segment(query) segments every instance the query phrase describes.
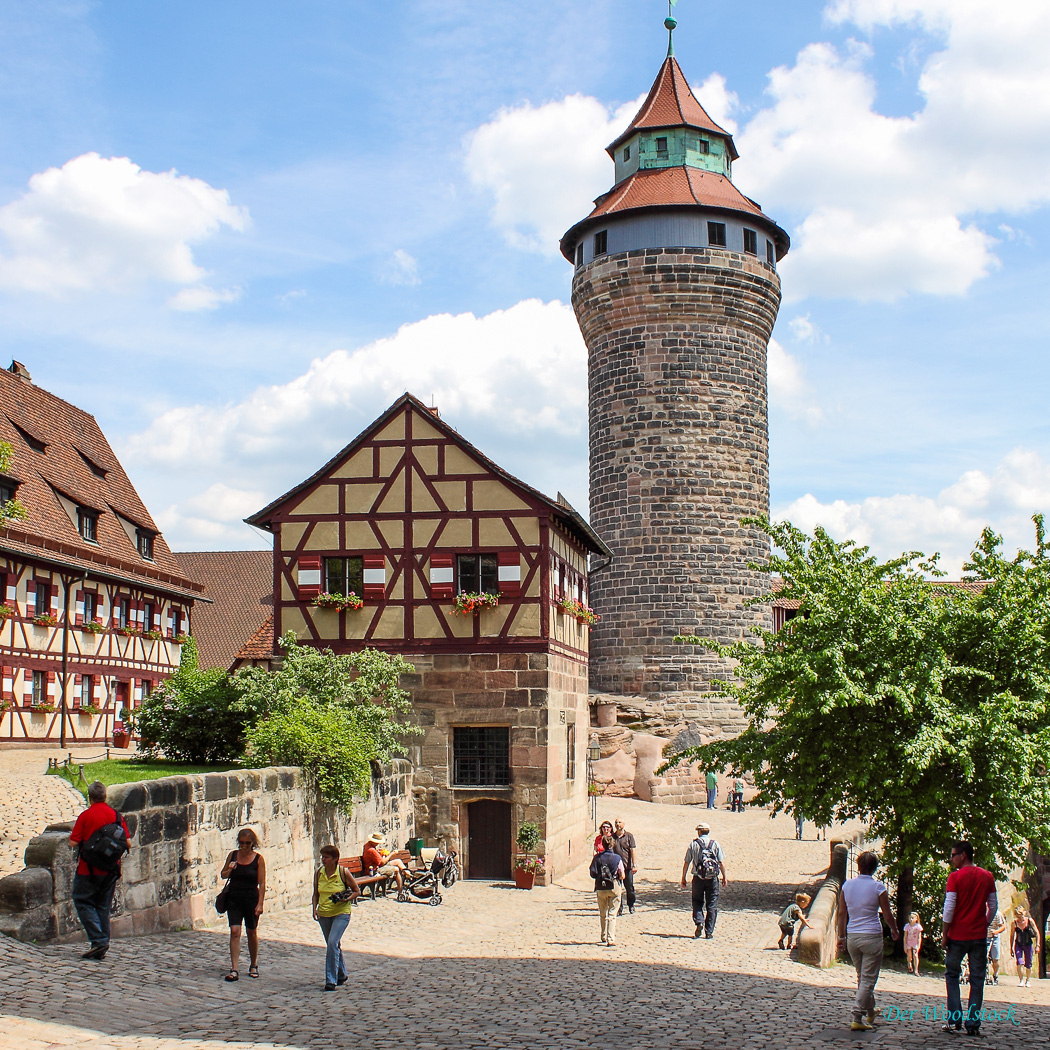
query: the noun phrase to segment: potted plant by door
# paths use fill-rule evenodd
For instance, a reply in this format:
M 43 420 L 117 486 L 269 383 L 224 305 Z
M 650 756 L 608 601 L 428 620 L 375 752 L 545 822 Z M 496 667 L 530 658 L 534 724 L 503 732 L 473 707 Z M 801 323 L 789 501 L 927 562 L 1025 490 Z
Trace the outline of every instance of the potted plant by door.
M 131 735 L 130 728 L 126 726 L 123 722 L 115 721 L 113 729 L 113 746 L 120 749 L 126 749 L 129 747 Z
M 516 840 L 518 854 L 514 872 L 515 884 L 518 888 L 532 889 L 538 872 L 543 872 L 543 859 L 535 855 L 541 835 L 539 826 L 533 822 L 524 822 L 519 825 Z

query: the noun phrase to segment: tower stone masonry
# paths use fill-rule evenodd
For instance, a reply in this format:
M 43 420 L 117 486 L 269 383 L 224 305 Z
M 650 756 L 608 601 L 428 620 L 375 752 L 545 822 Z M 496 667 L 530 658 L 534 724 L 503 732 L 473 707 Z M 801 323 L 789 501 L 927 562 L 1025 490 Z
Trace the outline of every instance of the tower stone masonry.
M 727 643 L 747 636 L 753 626 L 771 626 L 769 605 L 747 606 L 747 599 L 769 592 L 768 576 L 748 566 L 769 559 L 768 538 L 743 520 L 769 511 L 766 351 L 781 299 L 776 264 L 789 248 L 788 235 L 732 184 L 731 167 L 738 155 L 731 135 L 711 119 L 694 97 L 671 49 L 638 115 L 608 149 L 616 165 L 615 184 L 561 240 L 562 253 L 576 266 L 571 299 L 588 349 L 591 524 L 613 552 L 612 561 L 590 577 L 591 603 L 602 618 L 591 632 L 591 691 L 643 695 L 663 702 L 668 715 L 710 730 L 734 731 L 743 725 L 735 703 L 711 696 L 732 673 L 727 662 L 715 654 L 672 643 L 675 633 L 693 633 Z

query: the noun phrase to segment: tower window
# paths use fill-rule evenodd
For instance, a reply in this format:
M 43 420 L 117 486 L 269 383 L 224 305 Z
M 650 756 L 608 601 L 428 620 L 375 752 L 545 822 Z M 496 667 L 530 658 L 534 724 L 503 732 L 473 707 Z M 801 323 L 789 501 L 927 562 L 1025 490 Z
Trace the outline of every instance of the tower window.
M 744 245 L 744 251 L 749 254 L 757 255 L 757 236 L 756 231 L 745 228 L 743 231 Z
M 698 152 L 705 155 L 710 153 L 710 144 L 708 140 L 700 139 L 697 146 Z
M 595 256 L 607 253 L 607 230 L 603 230 L 597 232 L 594 236 L 594 254 Z
M 452 781 L 454 786 L 504 786 L 510 784 L 509 739 L 509 726 L 455 726 L 453 730 L 453 772 Z
M 77 512 L 78 530 L 82 538 L 91 543 L 97 543 L 98 513 L 89 509 L 78 507 Z
M 622 156 L 622 160 L 625 162 L 630 160 L 631 154 L 631 147 L 628 145 L 623 148 Z
M 766 261 L 771 266 L 775 265 L 775 251 L 772 241 L 766 240 Z
M 577 244 L 575 260 L 577 267 L 582 266 L 584 259 L 584 246 L 582 241 Z
M 710 246 L 726 247 L 726 226 L 724 223 L 712 222 L 708 222 L 708 238 Z
M 657 156 L 659 157 L 666 158 L 668 151 L 668 143 L 666 137 L 657 137 L 655 141 Z

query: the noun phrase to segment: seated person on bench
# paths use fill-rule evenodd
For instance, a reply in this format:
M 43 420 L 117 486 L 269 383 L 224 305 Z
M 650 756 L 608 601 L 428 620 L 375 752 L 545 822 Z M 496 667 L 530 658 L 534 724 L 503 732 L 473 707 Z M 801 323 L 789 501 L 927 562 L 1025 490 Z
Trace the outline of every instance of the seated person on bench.
M 405 864 L 399 858 L 389 859 L 389 852 L 386 836 L 380 832 L 375 832 L 369 838 L 363 850 L 362 857 L 362 862 L 365 873 L 370 873 L 373 867 L 378 874 L 394 877 L 398 890 L 402 890 L 403 882 L 402 872 L 406 870 Z

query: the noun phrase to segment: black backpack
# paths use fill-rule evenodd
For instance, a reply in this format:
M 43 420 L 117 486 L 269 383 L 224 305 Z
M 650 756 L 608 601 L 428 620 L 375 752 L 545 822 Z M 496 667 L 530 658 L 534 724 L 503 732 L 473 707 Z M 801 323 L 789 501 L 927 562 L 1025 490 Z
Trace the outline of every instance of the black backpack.
M 79 845 L 79 858 L 93 868 L 111 874 L 118 872 L 122 858 L 130 849 L 123 822 L 119 814 L 115 812 L 117 820 L 98 829 L 84 842 Z
M 704 844 L 698 837 L 699 853 L 699 861 L 697 874 L 703 879 L 714 879 L 718 877 L 720 869 L 717 855 L 718 845 L 716 841 L 710 838 Z
M 616 881 L 613 869 L 608 865 L 601 862 L 601 854 L 596 860 L 596 865 L 597 871 L 595 876 L 598 890 L 609 891 L 616 888 Z

